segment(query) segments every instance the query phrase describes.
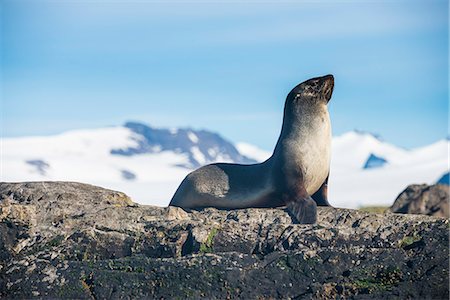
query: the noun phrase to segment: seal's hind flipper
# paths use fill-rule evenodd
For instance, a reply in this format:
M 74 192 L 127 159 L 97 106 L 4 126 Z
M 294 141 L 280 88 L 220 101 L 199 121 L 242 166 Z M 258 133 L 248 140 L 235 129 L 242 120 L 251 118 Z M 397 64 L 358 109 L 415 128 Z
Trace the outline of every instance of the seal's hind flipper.
M 328 201 L 328 175 L 324 182 L 321 186 L 318 191 L 317 191 L 312 195 L 312 199 L 317 203 L 317 206 L 331 206 L 329 202 Z
M 287 203 L 287 209 L 292 218 L 295 223 L 302 224 L 312 224 L 316 223 L 317 219 L 317 204 L 312 198 L 308 196 L 307 198 L 295 200 L 296 201 L 291 201 Z

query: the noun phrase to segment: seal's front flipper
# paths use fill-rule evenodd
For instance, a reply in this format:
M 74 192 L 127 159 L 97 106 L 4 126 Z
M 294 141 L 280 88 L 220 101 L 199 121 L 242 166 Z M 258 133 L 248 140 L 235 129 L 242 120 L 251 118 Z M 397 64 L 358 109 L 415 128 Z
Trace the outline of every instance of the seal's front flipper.
M 331 206 L 328 201 L 328 195 L 327 197 L 328 191 L 328 175 L 327 177 L 322 185 L 317 192 L 316 192 L 312 195 L 312 199 L 317 203 L 317 206 Z
M 306 198 L 288 202 L 287 207 L 289 212 L 296 220 L 300 224 L 312 224 L 316 223 L 317 219 L 317 203 L 309 196 Z

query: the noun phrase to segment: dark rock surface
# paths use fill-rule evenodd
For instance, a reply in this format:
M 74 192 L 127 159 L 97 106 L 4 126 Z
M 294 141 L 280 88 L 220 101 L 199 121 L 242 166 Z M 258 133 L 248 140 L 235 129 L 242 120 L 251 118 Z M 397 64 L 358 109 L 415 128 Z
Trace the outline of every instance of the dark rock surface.
M 363 169 L 365 169 L 378 168 L 383 166 L 389 162 L 384 158 L 371 153 L 367 160 L 366 161 L 363 167 Z
M 390 209 L 391 212 L 409 214 L 420 214 L 448 218 L 450 217 L 449 210 L 449 186 L 441 184 L 431 185 L 421 184 L 423 185 L 410 185 L 399 195 Z
M 166 208 L 136 205 L 125 194 L 83 184 L 59 182 L 41 182 L 37 183 L 0 183 L 0 298 L 82 298 L 93 299 L 128 298 L 182 299 L 186 298 L 299 299 L 368 299 L 448 299 L 449 258 L 448 237 L 449 223 L 446 219 L 417 215 L 373 214 L 354 210 L 330 208 L 318 208 L 318 223 L 313 225 L 295 225 L 284 209 L 249 209 L 226 211 L 211 209 L 189 212 L 174 207 Z

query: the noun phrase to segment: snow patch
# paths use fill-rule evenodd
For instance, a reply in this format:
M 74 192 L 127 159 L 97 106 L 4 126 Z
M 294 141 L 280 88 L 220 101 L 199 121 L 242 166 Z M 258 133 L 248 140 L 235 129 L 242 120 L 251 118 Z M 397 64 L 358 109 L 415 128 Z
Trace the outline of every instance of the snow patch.
M 198 139 L 197 135 L 192 132 L 188 132 L 187 134 L 189 139 L 194 143 L 198 143 L 199 139 Z
M 218 153 L 218 149 L 216 148 L 209 148 L 207 151 L 210 156 L 212 157 L 216 157 L 216 156 Z
M 152 152 L 161 152 L 162 148 L 160 145 L 155 145 L 157 146 L 153 146 L 151 149 Z
M 204 165 L 206 163 L 206 159 L 204 155 L 197 146 L 191 148 L 191 152 L 193 156 L 193 157 L 200 165 Z
M 170 128 L 169 130 L 170 134 L 174 135 L 178 133 L 178 129 L 176 128 Z
M 241 154 L 245 156 L 255 160 L 259 162 L 262 162 L 268 159 L 272 154 L 271 152 L 264 150 L 261 149 L 253 145 L 244 142 L 240 142 L 236 144 L 236 147 Z

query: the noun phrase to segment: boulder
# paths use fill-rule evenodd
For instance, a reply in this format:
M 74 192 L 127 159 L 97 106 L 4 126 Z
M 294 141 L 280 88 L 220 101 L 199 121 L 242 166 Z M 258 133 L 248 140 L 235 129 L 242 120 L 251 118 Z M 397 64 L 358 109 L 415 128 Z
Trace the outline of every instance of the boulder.
M 425 184 L 419 185 L 410 185 L 399 195 L 390 209 L 390 212 L 408 214 L 420 214 L 441 217 L 449 218 L 449 186 L 442 184 L 431 185 L 431 186 Z
M 108 299 L 112 298 L 203 299 L 333 299 L 337 298 L 362 299 L 448 299 L 449 257 L 448 238 L 449 220 L 422 215 L 376 214 L 354 210 L 323 207 L 318 208 L 318 223 L 311 225 L 293 224 L 290 216 L 284 208 L 266 209 L 219 210 L 210 208 L 199 211 L 187 211 L 174 207 L 168 208 L 138 205 L 123 193 L 84 184 L 64 182 L 35 182 L 31 183 L 0 183 L 0 298 L 65 298 Z

